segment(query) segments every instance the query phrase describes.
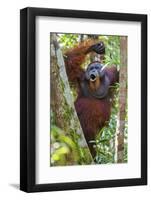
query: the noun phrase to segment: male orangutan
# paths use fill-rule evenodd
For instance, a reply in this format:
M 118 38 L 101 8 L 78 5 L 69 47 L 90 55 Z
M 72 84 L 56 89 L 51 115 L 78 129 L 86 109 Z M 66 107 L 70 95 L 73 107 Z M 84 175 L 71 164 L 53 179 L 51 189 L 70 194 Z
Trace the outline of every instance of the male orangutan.
M 66 71 L 68 76 L 69 82 L 73 85 L 78 88 L 78 94 L 77 98 L 75 102 L 75 106 L 85 137 L 93 157 L 95 156 L 95 151 L 92 144 L 90 141 L 95 139 L 98 132 L 105 124 L 109 120 L 110 116 L 111 104 L 111 98 L 109 91 L 110 86 L 117 82 L 118 76 L 118 72 L 115 66 L 103 66 L 102 62 L 95 61 L 89 64 L 86 70 L 83 69 L 81 65 L 84 63 L 86 57 L 88 53 L 94 52 L 101 55 L 105 55 L 105 47 L 103 42 L 95 43 L 92 41 L 86 41 L 79 44 L 75 47 L 67 51 L 64 56 L 65 63 L 66 67 Z

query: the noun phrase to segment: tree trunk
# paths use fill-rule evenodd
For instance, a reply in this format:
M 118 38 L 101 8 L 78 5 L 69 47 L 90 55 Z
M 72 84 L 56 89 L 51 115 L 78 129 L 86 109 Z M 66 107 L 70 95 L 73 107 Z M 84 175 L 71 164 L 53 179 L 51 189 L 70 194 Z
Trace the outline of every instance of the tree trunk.
M 123 163 L 124 161 L 124 139 L 125 121 L 126 112 L 127 94 L 127 37 L 123 36 L 120 39 L 120 64 L 119 81 L 120 85 L 119 92 L 119 110 L 117 124 L 116 136 L 115 147 L 116 147 L 115 154 L 115 162 L 119 163 Z
M 74 105 L 74 102 L 67 76 L 63 57 L 61 50 L 57 41 L 57 37 L 56 34 L 51 34 L 51 38 L 50 39 L 51 43 L 50 50 L 51 55 L 50 56 L 50 60 L 51 68 L 50 66 L 51 77 L 50 75 L 51 82 L 50 86 L 51 90 L 51 103 L 50 105 L 52 110 L 55 116 L 54 119 L 54 124 L 62 130 L 62 134 L 66 134 L 70 136 L 70 133 L 78 134 L 78 146 L 83 149 L 86 149 L 88 153 L 87 153 L 89 157 L 89 163 L 82 163 L 85 164 L 89 164 L 93 162 L 92 156 L 91 155 L 80 124 Z M 79 160 L 75 160 L 74 158 L 70 158 L 74 155 L 71 155 L 67 157 L 72 160 L 72 162 L 67 159 L 66 161 L 66 165 L 71 164 L 79 164 Z M 75 142 L 77 141 L 72 141 Z

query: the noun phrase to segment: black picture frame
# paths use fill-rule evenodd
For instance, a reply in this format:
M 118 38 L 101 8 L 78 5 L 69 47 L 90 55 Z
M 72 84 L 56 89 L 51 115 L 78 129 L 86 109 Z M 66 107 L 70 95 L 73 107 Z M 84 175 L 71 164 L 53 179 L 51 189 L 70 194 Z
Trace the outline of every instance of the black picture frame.
M 137 14 L 114 13 L 104 12 L 85 11 L 56 9 L 40 8 L 36 8 L 28 7 L 30 8 L 25 8 L 20 11 L 20 190 L 27 192 L 38 192 L 49 191 L 81 189 L 115 187 L 127 186 L 140 185 L 147 185 L 147 15 Z M 112 180 L 107 180 L 80 182 L 61 183 L 39 184 L 35 184 L 35 170 L 36 172 L 35 156 L 36 152 L 35 147 L 35 108 L 35 103 L 36 99 L 35 92 L 35 81 L 36 77 L 35 73 L 36 69 L 35 60 L 35 20 L 36 16 L 47 16 L 75 18 L 93 19 L 114 20 L 120 21 L 141 22 L 141 156 L 141 178 L 124 179 Z

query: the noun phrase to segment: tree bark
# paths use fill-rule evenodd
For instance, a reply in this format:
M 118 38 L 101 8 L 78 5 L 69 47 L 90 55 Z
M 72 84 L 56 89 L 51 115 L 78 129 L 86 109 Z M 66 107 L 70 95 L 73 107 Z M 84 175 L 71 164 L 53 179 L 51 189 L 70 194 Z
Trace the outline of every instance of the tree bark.
M 83 133 L 77 114 L 74 106 L 74 102 L 67 76 L 63 57 L 62 52 L 57 41 L 57 37 L 56 34 L 51 34 L 50 42 L 51 40 L 50 49 L 50 60 L 51 68 L 50 66 L 51 77 L 50 75 L 51 82 L 50 86 L 51 90 L 51 103 L 50 105 L 52 110 L 55 115 L 55 125 L 61 129 L 62 129 L 64 134 L 68 133 L 68 135 L 72 132 L 73 132 L 79 135 L 78 145 L 82 148 L 86 148 L 88 151 L 88 153 L 92 164 L 93 160 L 92 157 L 88 148 L 88 146 Z M 78 164 L 78 159 L 76 162 L 73 158 L 74 162 L 73 164 Z M 68 165 L 68 160 L 66 162 Z M 89 163 L 84 163 L 87 164 L 91 164 Z
M 120 39 L 120 64 L 119 81 L 120 85 L 119 92 L 119 110 L 117 124 L 116 136 L 115 145 L 116 148 L 115 153 L 115 162 L 119 163 L 123 163 L 124 161 L 124 139 L 125 121 L 126 112 L 127 94 L 127 38 L 126 36 L 122 36 Z

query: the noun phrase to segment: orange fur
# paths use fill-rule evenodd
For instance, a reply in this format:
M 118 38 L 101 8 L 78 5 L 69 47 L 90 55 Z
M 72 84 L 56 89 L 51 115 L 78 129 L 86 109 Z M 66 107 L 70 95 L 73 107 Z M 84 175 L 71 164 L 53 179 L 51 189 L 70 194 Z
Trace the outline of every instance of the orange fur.
M 88 40 L 78 44 L 73 48 L 67 51 L 64 56 L 65 60 L 66 71 L 68 76 L 69 81 L 76 86 L 77 86 L 78 90 L 78 94 L 77 98 L 75 102 L 75 106 L 83 131 L 91 152 L 93 156 L 95 156 L 95 152 L 92 143 L 89 143 L 90 140 L 94 140 L 98 132 L 105 124 L 109 119 L 110 115 L 111 104 L 109 99 L 110 98 L 106 97 L 102 99 L 98 99 L 90 96 L 84 96 L 82 90 L 81 85 L 84 84 L 85 76 L 85 72 L 81 65 L 83 64 L 88 53 L 90 53 L 91 49 L 90 47 L 96 43 L 96 41 L 94 40 Z M 117 71 L 112 67 L 107 70 L 108 77 L 112 85 L 113 84 L 117 81 L 116 75 Z M 98 78 L 93 82 L 89 81 L 89 90 L 94 91 L 101 87 L 101 80 L 102 79 Z
M 95 81 L 89 81 L 89 87 L 91 91 L 96 91 L 101 85 L 101 81 L 99 77 L 97 77 Z
M 88 50 L 92 45 L 96 43 L 96 41 L 94 40 L 87 40 L 79 44 L 75 45 L 75 47 L 71 49 L 66 52 L 65 53 L 65 59 L 66 71 L 70 82 L 74 83 L 78 82 L 84 72 L 84 71 L 81 66 L 82 64 L 85 60 L 86 56 L 89 52 Z

